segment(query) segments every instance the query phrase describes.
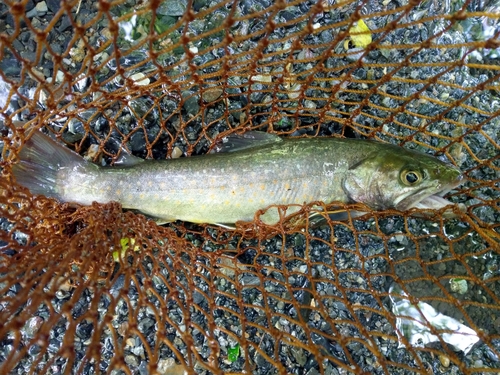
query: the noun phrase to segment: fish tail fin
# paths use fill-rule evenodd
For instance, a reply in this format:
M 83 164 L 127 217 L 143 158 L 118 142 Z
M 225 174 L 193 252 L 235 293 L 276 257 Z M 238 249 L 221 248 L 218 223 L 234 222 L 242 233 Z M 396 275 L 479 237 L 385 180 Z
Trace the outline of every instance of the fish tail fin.
M 19 156 L 20 161 L 12 166 L 12 171 L 17 183 L 27 188 L 35 195 L 43 195 L 55 198 L 61 198 L 58 186 L 58 173 L 65 168 L 85 167 L 90 163 L 75 152 L 59 144 L 39 131 L 35 131 L 20 151 Z

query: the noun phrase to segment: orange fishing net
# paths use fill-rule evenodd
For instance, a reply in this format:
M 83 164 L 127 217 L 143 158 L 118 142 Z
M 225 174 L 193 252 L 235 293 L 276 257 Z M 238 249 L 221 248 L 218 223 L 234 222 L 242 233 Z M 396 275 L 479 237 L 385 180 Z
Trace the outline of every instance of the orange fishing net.
M 0 374 L 238 374 L 329 374 L 498 373 L 500 368 L 500 191 L 500 74 L 499 9 L 495 2 L 455 1 L 319 1 L 97 0 L 7 0 L 0 5 L 0 124 L 3 174 L 0 183 Z M 452 161 L 463 170 L 468 181 L 447 197 L 467 208 L 451 220 L 435 211 L 424 217 L 395 211 L 373 212 L 363 218 L 309 223 L 310 207 L 304 207 L 294 220 L 269 227 L 258 220 L 238 226 L 236 230 L 178 222 L 163 226 L 114 204 L 73 207 L 29 192 L 14 183 L 10 170 L 25 139 L 37 128 L 56 134 L 58 140 L 101 165 L 112 164 L 123 149 L 143 158 L 161 159 L 207 153 L 217 139 L 237 131 L 260 130 L 287 136 L 338 136 L 371 138 L 434 154 Z

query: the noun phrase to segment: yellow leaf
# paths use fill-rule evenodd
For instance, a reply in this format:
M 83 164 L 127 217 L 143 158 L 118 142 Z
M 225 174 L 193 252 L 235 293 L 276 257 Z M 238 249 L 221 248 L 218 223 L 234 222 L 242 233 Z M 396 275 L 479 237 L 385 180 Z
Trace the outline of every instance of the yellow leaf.
M 133 249 L 136 252 L 140 250 L 140 247 L 137 245 L 135 245 L 135 238 L 131 238 L 125 237 L 120 239 L 121 251 L 114 251 L 112 254 L 113 258 L 115 262 L 119 262 L 120 258 L 124 258 L 126 253 L 130 246 L 134 246 Z
M 368 27 L 364 21 L 361 19 L 353 23 L 353 26 L 349 30 L 350 37 L 352 42 L 356 47 L 360 48 L 364 48 L 369 45 L 372 41 L 372 36 Z

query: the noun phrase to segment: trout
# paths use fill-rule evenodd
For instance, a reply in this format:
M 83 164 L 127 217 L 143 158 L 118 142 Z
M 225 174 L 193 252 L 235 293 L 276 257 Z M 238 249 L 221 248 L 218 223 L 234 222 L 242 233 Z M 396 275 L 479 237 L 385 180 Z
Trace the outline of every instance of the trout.
M 403 211 L 413 208 L 440 209 L 452 203 L 442 197 L 462 182 L 463 176 L 458 168 L 427 154 L 419 153 L 397 146 L 368 140 L 335 138 L 282 138 L 268 133 L 254 132 L 227 137 L 217 153 L 169 160 L 144 160 L 129 155 L 126 166 L 101 167 L 86 160 L 74 152 L 36 130 L 19 153 L 20 161 L 13 166 L 12 170 L 17 182 L 33 193 L 55 198 L 60 201 L 88 205 L 93 202 L 106 203 L 113 201 L 119 202 L 123 208 L 136 210 L 161 222 L 179 220 L 197 223 L 209 223 L 223 225 L 233 224 L 239 221 L 252 221 L 256 212 L 272 205 L 303 205 L 314 201 L 352 203 L 363 203 L 374 210 L 395 209 Z M 261 220 L 270 225 L 280 220 L 278 208 L 271 208 L 261 216 Z M 296 212 L 301 207 L 291 206 L 286 214 Z

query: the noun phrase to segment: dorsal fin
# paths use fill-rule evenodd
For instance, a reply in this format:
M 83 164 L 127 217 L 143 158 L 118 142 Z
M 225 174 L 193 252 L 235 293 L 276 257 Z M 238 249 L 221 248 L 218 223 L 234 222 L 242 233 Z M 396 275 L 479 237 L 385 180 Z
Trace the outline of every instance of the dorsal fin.
M 284 141 L 279 136 L 272 134 L 264 132 L 256 131 L 251 131 L 241 134 L 234 134 L 226 137 L 221 140 L 214 148 L 211 152 L 213 153 L 217 153 L 236 152 L 256 147 L 260 147 L 274 143 L 278 143 Z

